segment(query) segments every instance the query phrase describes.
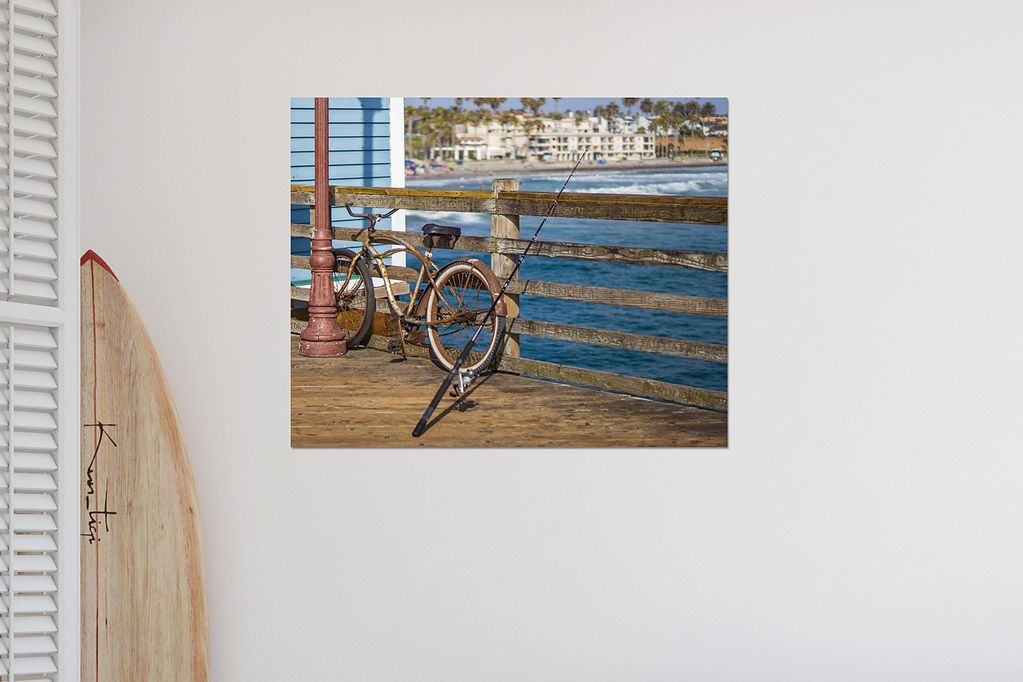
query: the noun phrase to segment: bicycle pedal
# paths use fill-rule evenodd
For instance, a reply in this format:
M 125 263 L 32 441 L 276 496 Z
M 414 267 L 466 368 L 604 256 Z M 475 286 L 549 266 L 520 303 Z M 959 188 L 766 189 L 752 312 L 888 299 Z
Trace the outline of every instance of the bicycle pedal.
M 398 339 L 389 339 L 387 346 L 387 352 L 399 354 L 397 353 L 403 354 L 403 346 L 402 342 Z

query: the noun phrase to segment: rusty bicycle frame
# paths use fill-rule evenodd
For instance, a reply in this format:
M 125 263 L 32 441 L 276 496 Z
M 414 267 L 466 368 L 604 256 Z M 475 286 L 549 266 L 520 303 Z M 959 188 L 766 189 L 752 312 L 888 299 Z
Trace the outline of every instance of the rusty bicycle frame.
M 441 270 L 432 260 L 432 245 L 435 239 L 444 239 L 444 236 L 424 235 L 427 246 L 426 251 L 421 251 L 407 241 L 391 234 L 381 235 L 376 232 L 376 223 L 394 214 L 398 209 L 394 209 L 384 214 L 354 213 L 349 202 L 345 207 L 350 216 L 369 220 L 369 225 L 358 231 L 354 237 L 363 246 L 350 261 L 340 287 L 334 294 L 339 297 L 343 295 L 356 272 L 359 260 L 365 258 L 372 262 L 382 278 L 388 304 L 399 320 L 399 341 L 403 355 L 407 325 L 436 327 L 462 323 L 475 324 L 479 314 L 485 313 L 487 309 L 473 310 L 461 310 L 433 322 L 427 321 L 425 310 L 419 310 L 427 299 L 427 294 L 431 288 L 437 291 L 437 295 L 447 311 L 453 309 L 444 297 L 444 292 L 438 288 L 434 275 Z M 398 301 L 392 287 L 385 259 L 400 253 L 409 253 L 421 262 L 415 284 L 409 288 L 410 301 L 404 305 Z M 391 244 L 397 247 L 380 252 L 373 246 L 373 242 Z M 490 270 L 479 259 L 464 259 L 482 267 L 484 274 Z M 367 287 L 367 295 L 374 295 L 370 290 L 374 288 L 371 281 Z M 424 276 L 428 286 L 423 288 Z M 496 296 L 497 291 L 491 288 L 491 293 Z

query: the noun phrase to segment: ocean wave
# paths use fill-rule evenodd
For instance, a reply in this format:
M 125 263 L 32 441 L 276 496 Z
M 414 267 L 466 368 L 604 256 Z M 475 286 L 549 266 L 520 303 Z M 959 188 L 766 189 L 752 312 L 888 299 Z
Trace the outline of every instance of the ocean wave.
M 691 180 L 655 182 L 645 182 L 582 188 L 576 191 L 587 193 L 632 194 L 680 194 L 688 192 L 718 192 L 727 188 L 727 176 L 720 179 L 714 178 L 695 178 Z
M 435 188 L 440 187 L 454 189 L 462 188 L 469 189 L 490 188 L 490 179 L 487 177 L 479 177 L 440 176 L 436 177 L 426 178 L 415 177 L 406 179 L 406 184 L 408 187 L 421 188 Z
M 413 210 L 406 210 L 407 219 L 424 222 L 447 221 L 457 221 L 463 223 L 490 223 L 490 215 L 461 212 L 429 211 Z

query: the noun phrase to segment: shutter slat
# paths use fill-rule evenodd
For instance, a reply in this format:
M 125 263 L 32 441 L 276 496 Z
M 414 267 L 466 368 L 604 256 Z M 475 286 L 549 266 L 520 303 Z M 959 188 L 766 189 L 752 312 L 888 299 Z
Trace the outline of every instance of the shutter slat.
M 14 149 L 15 153 L 33 156 L 41 156 L 50 159 L 56 159 L 56 150 L 52 142 L 47 140 L 35 139 L 16 134 L 14 138 Z M 9 137 L 9 133 L 5 130 L 0 136 L 0 148 L 6 153 L 8 153 Z
M 15 560 L 15 570 L 21 572 L 53 572 L 57 570 L 56 564 L 52 557 L 48 555 L 32 555 L 18 554 Z M 0 572 L 6 572 L 7 568 L 7 562 L 0 556 Z
M 20 452 L 16 451 L 14 454 L 14 467 L 16 471 L 33 472 L 51 472 L 56 470 L 56 463 L 52 453 L 42 453 Z M 8 463 L 8 455 L 4 453 L 0 455 L 0 466 L 6 467 Z
M 25 391 L 14 390 L 14 405 L 15 409 L 39 410 L 55 410 L 57 406 L 56 401 L 52 393 L 48 392 Z M 0 407 L 6 408 L 8 404 L 8 398 L 6 394 L 0 392 Z
M 56 130 L 52 121 L 44 119 L 30 118 L 31 117 L 15 114 L 15 133 L 25 136 L 44 136 L 50 138 L 56 138 Z M 7 131 L 10 125 L 5 111 L 0 118 L 0 129 Z
M 49 654 L 56 653 L 56 645 L 51 636 L 45 635 L 16 636 L 11 642 L 11 649 L 13 649 L 15 656 Z M 7 645 L 8 640 L 0 640 L 0 655 L 6 656 L 9 650 Z
M 53 537 L 49 535 L 15 535 L 14 542 L 14 548 L 16 552 L 51 552 L 56 551 L 57 547 Z M 8 546 L 7 541 L 7 536 L 0 536 L 0 551 L 7 551 Z
M 21 432 L 16 431 L 14 435 L 14 446 L 16 450 L 39 452 L 51 452 L 56 450 L 56 442 L 54 438 L 51 434 L 43 433 Z M 0 447 L 6 447 L 8 441 L 6 432 L 0 436 Z
M 29 616 L 20 616 L 14 619 L 14 632 L 16 635 L 21 633 L 30 634 L 51 634 L 57 631 L 55 622 L 51 616 L 45 615 L 33 615 Z M 9 632 L 6 620 L 0 619 L 0 634 L 6 634 Z M 6 601 L 4 601 L 4 607 L 6 610 Z
M 56 240 L 56 232 L 52 223 L 22 218 L 16 218 L 14 222 L 14 231 L 16 236 L 21 236 L 39 239 L 52 240 Z
M 14 5 L 17 8 L 35 14 L 48 17 L 57 17 L 57 12 L 53 0 L 15 0 Z
M 13 419 L 14 425 L 16 431 L 51 431 L 56 429 L 56 421 L 53 415 L 45 412 L 38 412 L 18 411 Z M 5 414 L 0 416 L 0 426 L 7 428 L 9 420 Z
M 50 492 L 57 490 L 56 481 L 52 475 L 47 473 L 23 473 L 15 472 L 14 477 L 14 489 L 21 491 Z M 0 475 L 0 485 L 7 486 L 9 480 L 7 475 L 4 473 Z
M 16 31 L 23 33 L 31 34 L 53 38 L 57 37 L 57 32 L 54 22 L 48 18 L 19 11 L 21 9 L 16 5 L 13 20 L 13 24 Z
M 57 117 L 56 108 L 53 101 L 49 100 L 29 97 L 22 95 L 14 94 L 14 107 L 15 113 L 52 119 Z M 0 91 L 0 106 L 6 113 L 9 105 L 8 93 L 4 91 Z M 2 44 L 0 50 L 3 50 Z
M 17 176 L 14 179 L 14 191 L 16 196 L 27 196 L 40 197 L 49 200 L 56 199 L 56 193 L 54 185 L 50 180 L 42 178 L 23 177 Z M 5 177 L 0 180 L 0 190 L 6 193 L 8 189 L 8 182 Z
M 21 513 L 15 511 L 9 515 L 13 521 L 13 530 L 17 533 L 22 532 L 37 533 L 47 533 L 56 531 L 56 524 L 51 515 L 47 514 Z M 10 526 L 7 518 L 0 517 L 0 530 L 10 530 Z
M 25 512 L 52 512 L 57 510 L 56 503 L 52 495 L 41 493 L 14 493 L 14 506 L 15 510 Z M 0 495 L 0 509 L 8 510 L 7 495 Z

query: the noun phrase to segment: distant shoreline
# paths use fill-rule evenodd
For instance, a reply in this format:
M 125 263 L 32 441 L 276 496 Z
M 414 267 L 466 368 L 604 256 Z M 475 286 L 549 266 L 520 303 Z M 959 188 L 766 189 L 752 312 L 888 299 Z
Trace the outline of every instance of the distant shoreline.
M 523 162 L 519 161 L 507 162 L 498 162 L 468 162 L 449 170 L 440 169 L 429 173 L 406 176 L 406 183 L 411 186 L 420 181 L 443 179 L 465 179 L 504 176 L 544 175 L 571 171 L 574 162 Z M 604 172 L 609 171 L 674 169 L 696 167 L 727 167 L 727 161 L 713 161 L 705 159 L 661 159 L 640 161 L 607 161 L 604 165 L 593 161 L 586 161 L 579 165 L 579 171 L 593 171 Z

